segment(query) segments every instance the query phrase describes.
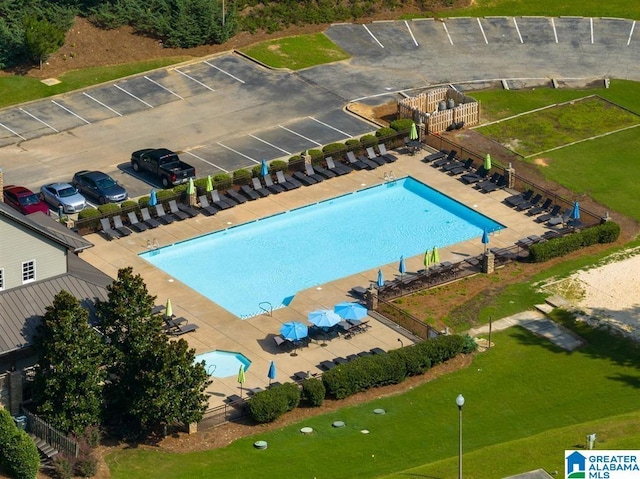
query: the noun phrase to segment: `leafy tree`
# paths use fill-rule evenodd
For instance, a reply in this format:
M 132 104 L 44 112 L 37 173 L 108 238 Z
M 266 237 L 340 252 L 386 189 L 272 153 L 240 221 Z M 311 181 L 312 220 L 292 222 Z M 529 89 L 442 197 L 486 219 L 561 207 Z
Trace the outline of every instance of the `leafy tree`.
M 88 323 L 88 312 L 72 294 L 62 290 L 54 299 L 53 305 L 48 307 L 34 339 L 34 348 L 40 357 L 33 384 L 33 395 L 38 413 L 60 430 L 81 433 L 86 426 L 99 424 L 102 407 L 102 385 L 107 373 L 103 367 L 104 345 L 100 336 Z
M 50 54 L 55 52 L 64 44 L 65 38 L 65 30 L 60 27 L 55 25 L 44 19 L 41 20 L 34 16 L 28 15 L 24 21 L 25 47 L 31 59 L 38 62 L 41 70 L 42 66 L 42 61 L 46 59 Z
M 97 309 L 101 322 L 100 327 L 108 341 L 113 361 L 110 367 L 111 379 L 105 386 L 108 419 L 122 434 L 136 436 L 165 424 L 186 423 L 200 420 L 206 408 L 205 388 L 208 384 L 208 377 L 202 364 L 194 364 L 195 352 L 184 340 L 170 341 L 163 331 L 161 318 L 151 314 L 155 298 L 149 294 L 141 276 L 133 274 L 131 267 L 119 270 L 117 279 L 108 289 L 109 293 L 107 302 L 97 302 Z

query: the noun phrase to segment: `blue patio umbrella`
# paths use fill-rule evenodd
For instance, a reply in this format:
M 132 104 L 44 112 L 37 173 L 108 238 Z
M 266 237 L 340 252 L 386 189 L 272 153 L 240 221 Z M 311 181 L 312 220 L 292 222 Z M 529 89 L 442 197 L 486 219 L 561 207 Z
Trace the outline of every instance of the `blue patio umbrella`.
M 484 166 L 485 170 L 490 170 L 492 167 L 492 160 L 490 154 L 487 154 L 485 157 L 484 162 Z
M 368 315 L 368 311 L 365 307 L 358 303 L 352 302 L 342 302 L 334 306 L 334 312 L 340 316 L 343 319 L 351 321 L 360 321 Z
M 570 218 L 574 220 L 579 220 L 580 218 L 580 210 L 579 203 L 578 201 L 574 202 L 574 203 Z
M 304 338 L 308 336 L 308 328 L 305 324 L 295 321 L 283 323 L 280 332 L 285 339 L 292 341 L 296 341 Z
M 157 197 L 156 193 L 154 189 L 152 189 L 150 193 L 149 206 L 156 206 L 157 204 Z
M 412 122 L 410 131 L 409 135 L 409 139 L 413 141 L 419 140 L 418 139 L 418 134 L 415 122 Z
M 275 365 L 273 361 L 272 362 L 271 360 L 270 365 L 268 372 L 269 383 L 271 386 L 271 381 L 276 378 L 276 369 Z
M 384 285 L 384 280 L 382 272 L 380 268 L 378 271 L 377 280 L 377 284 L 378 288 L 382 288 Z
M 316 326 L 324 328 L 329 328 L 339 323 L 343 319 L 337 314 L 331 310 L 316 310 L 308 314 L 308 320 Z
M 404 258 L 405 257 L 401 256 L 398 269 L 400 273 L 401 277 L 401 281 L 403 275 L 406 271 L 405 265 Z
M 269 169 L 267 163 L 265 159 L 262 159 L 261 162 L 261 168 L 260 172 L 261 176 L 267 176 L 269 173 Z
M 485 228 L 483 232 L 482 239 L 482 243 L 484 246 L 485 251 L 486 253 L 487 246 L 485 246 L 489 244 L 489 234 L 486 228 Z

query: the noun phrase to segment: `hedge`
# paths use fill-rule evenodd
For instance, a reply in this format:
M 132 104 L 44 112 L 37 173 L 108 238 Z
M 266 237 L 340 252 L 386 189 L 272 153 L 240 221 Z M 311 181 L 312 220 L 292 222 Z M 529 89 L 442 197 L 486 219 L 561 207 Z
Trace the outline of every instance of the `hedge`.
M 233 173 L 233 183 L 237 185 L 244 185 L 250 183 L 251 173 L 249 170 L 243 169 L 238 169 L 240 170 L 235 170 Z
M 411 128 L 412 123 L 413 125 L 413 120 L 411 119 L 405 118 L 403 119 L 398 119 L 391 122 L 389 126 L 398 132 L 402 132 L 406 131 L 408 132 Z
M 87 207 L 78 213 L 78 218 L 79 220 L 99 217 L 102 214 L 95 208 L 91 207 Z
M 377 136 L 369 134 L 365 135 L 364 135 L 360 138 L 360 142 L 363 147 L 367 147 L 374 146 L 378 144 L 378 140 Z
M 383 128 L 379 128 L 375 133 L 375 136 L 379 138 L 383 138 L 390 137 L 396 134 L 398 132 L 397 131 L 390 127 L 381 127 Z
M 10 477 L 17 479 L 36 479 L 40 464 L 40 460 L 38 451 L 33 440 L 29 437 L 27 433 L 17 428 L 13 419 L 8 410 L 0 409 L 0 463 L 3 467 Z
M 273 160 L 269 165 L 269 169 L 270 173 L 274 173 L 280 171 L 287 171 L 288 165 L 289 164 L 285 161 L 279 160 Z
M 326 388 L 321 380 L 314 378 L 307 378 L 302 383 L 302 400 L 308 405 L 312 407 L 318 407 L 322 405 L 326 395 Z
M 256 393 L 247 403 L 247 410 L 251 418 L 258 423 L 266 423 L 274 421 L 285 413 L 297 407 L 300 401 L 301 396 L 301 392 L 297 384 L 291 383 L 285 383 L 280 385 L 274 386 L 264 391 Z
M 534 262 L 544 262 L 556 257 L 564 256 L 572 252 L 591 245 L 601 243 L 612 243 L 616 241 L 620 234 L 620 226 L 614 222 L 610 221 L 605 223 L 568 235 L 532 245 L 529 249 L 529 261 Z

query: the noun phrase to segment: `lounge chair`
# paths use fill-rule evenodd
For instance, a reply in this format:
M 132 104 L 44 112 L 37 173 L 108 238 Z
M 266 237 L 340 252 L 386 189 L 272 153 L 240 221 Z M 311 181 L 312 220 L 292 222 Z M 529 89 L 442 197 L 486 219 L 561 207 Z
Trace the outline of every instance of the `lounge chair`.
M 442 166 L 441 169 L 444 172 L 449 172 L 458 168 L 464 167 L 467 163 L 470 160 L 472 165 L 473 160 L 470 159 L 469 159 L 464 162 L 456 159 L 456 160 L 450 162 Z
M 540 202 L 542 198 L 542 194 L 537 193 L 531 200 L 519 203 L 519 204 L 515 206 L 518 211 L 525 211 L 534 207 L 538 205 Z
M 499 175 L 497 181 L 489 184 L 485 184 L 484 186 L 478 189 L 483 193 L 488 193 L 504 188 L 507 184 L 507 178 L 503 175 Z
M 354 169 L 347 165 L 341 163 L 336 165 L 332 157 L 326 157 L 327 168 L 331 171 L 335 172 L 339 176 L 349 173 Z
M 483 164 L 475 173 L 470 173 L 464 174 L 460 177 L 460 181 L 466 184 L 475 184 L 485 180 L 490 170 L 485 169 Z
M 508 206 L 514 207 L 523 202 L 530 200 L 534 193 L 533 190 L 529 189 L 523 193 L 518 194 L 507 197 L 504 201 Z
M 132 234 L 132 232 L 129 228 L 125 227 L 120 216 L 118 215 L 117 215 L 112 218 L 114 226 L 114 229 L 123 236 L 128 236 Z
M 447 156 L 431 162 L 431 166 L 438 168 L 445 166 L 445 165 L 454 161 L 457 154 L 457 150 L 451 150 Z
M 186 324 L 182 326 L 177 326 L 173 328 L 166 330 L 166 333 L 171 336 L 180 336 L 187 333 L 195 331 L 199 327 L 195 324 L 191 323 L 190 324 Z
M 163 205 L 159 202 L 155 207 L 156 212 L 157 216 L 157 220 L 166 225 L 173 223 L 177 218 L 175 216 L 168 214 L 164 211 Z
M 189 216 L 186 212 L 180 211 L 177 204 L 175 200 L 170 200 L 169 203 L 170 214 L 173 214 L 177 219 L 181 221 L 185 219 L 189 218 Z
M 259 178 L 253 176 L 252 180 L 252 184 L 253 188 L 257 194 L 263 197 L 270 196 L 271 192 L 261 184 Z
M 346 358 L 342 357 L 335 357 L 333 361 L 335 364 L 340 365 L 346 364 L 349 362 Z
M 366 150 L 367 156 L 366 158 L 375 163 L 379 166 L 381 166 L 387 163 L 385 159 L 380 156 L 377 155 L 374 150 L 373 147 L 367 147 Z
M 222 210 L 231 208 L 237 204 L 229 200 L 221 198 L 217 190 L 213 189 L 210 193 L 212 200 L 212 204 L 216 207 Z
M 211 216 L 217 214 L 218 211 L 221 211 L 217 208 L 210 204 L 206 195 L 202 195 L 198 197 L 198 198 L 200 205 L 200 209 L 205 216 Z
M 308 177 L 313 179 L 314 180 L 318 183 L 324 181 L 325 177 L 324 177 L 320 174 L 316 173 L 312 165 L 308 163 L 305 163 L 304 168 L 305 166 L 305 170 L 304 172 Z
M 543 214 L 534 219 L 536 220 L 535 221 L 539 223 L 544 223 L 551 219 L 552 218 L 557 216 L 560 215 L 561 211 L 561 205 L 556 204 L 549 213 Z
M 534 216 L 549 210 L 551 206 L 553 200 L 551 198 L 547 198 L 543 203 L 542 205 L 532 208 L 527 211 L 527 215 L 532 216 Z
M 484 180 L 476 183 L 474 187 L 477 189 L 481 189 L 486 186 L 490 184 L 495 183 L 497 182 L 500 176 L 500 173 L 496 172 L 494 172 L 489 179 Z
M 367 288 L 360 286 L 356 286 L 352 288 L 351 287 L 350 293 L 352 296 L 360 298 L 364 298 L 365 295 L 368 290 Z
M 334 363 L 334 362 L 326 360 L 319 363 L 319 368 L 324 370 L 327 371 L 328 371 L 338 366 Z
M 130 228 L 137 232 L 142 232 L 147 230 L 151 227 L 145 223 L 139 221 L 137 216 L 135 212 L 133 211 L 127 213 Z
M 374 355 L 386 354 L 386 351 L 378 347 L 376 347 L 369 350 Z
M 241 184 L 239 193 L 243 195 L 248 199 L 251 201 L 259 199 L 262 196 L 250 186 L 248 185 L 242 185 Z
M 310 177 L 306 174 L 300 171 L 297 171 L 292 174 L 294 178 L 305 186 L 310 186 L 317 183 L 318 181 L 313 178 Z
M 378 164 L 371 162 L 366 162 L 361 158 L 356 158 L 354 153 L 350 150 L 347 154 L 347 162 L 349 166 L 351 166 L 357 170 L 365 169 L 370 170 L 377 168 Z
M 228 189 L 225 194 L 238 204 L 242 204 L 247 202 L 249 200 L 245 196 L 241 195 L 233 189 Z
M 276 184 L 274 184 L 270 175 L 265 175 L 264 177 L 263 175 L 263 180 L 266 187 L 271 193 L 277 194 L 288 190 L 282 185 Z
M 396 161 L 397 160 L 397 156 L 393 155 L 395 154 L 390 153 L 386 150 L 386 146 L 384 143 L 380 143 L 379 145 L 378 143 L 378 150 L 381 157 L 384 158 L 387 163 L 391 163 Z
M 567 208 L 563 213 L 562 215 L 559 215 L 551 218 L 545 223 L 549 226 L 557 226 L 563 224 L 563 225 L 569 222 L 571 215 L 572 210 L 571 208 Z
M 438 160 L 447 156 L 448 152 L 443 150 L 442 150 L 425 156 L 422 160 L 423 162 L 428 163 L 432 162 L 433 161 Z
M 285 178 L 284 171 L 276 171 L 276 180 L 278 185 L 281 185 L 288 191 L 299 188 L 303 185 L 299 182 L 292 179 L 294 178 Z
M 170 210 L 173 213 L 181 212 L 185 214 L 190 218 L 196 217 L 200 212 L 199 210 L 188 205 L 181 203 L 178 204 L 174 199 L 169 202 Z
M 468 158 L 462 165 L 446 170 L 448 174 L 452 176 L 456 176 L 463 173 L 472 171 L 473 169 L 473 163 L 474 165 L 473 159 L 469 158 Z
M 120 233 L 113 229 L 108 218 L 101 218 L 100 221 L 101 226 L 101 230 L 108 240 L 118 239 L 121 237 Z
M 319 165 L 313 165 L 312 168 L 315 173 L 320 176 L 324 179 L 329 179 L 335 177 L 339 175 L 334 171 L 325 168 Z
M 159 227 L 162 223 L 157 220 L 156 219 L 151 217 L 149 210 L 145 207 L 141 208 L 141 212 L 142 220 L 149 228 L 155 228 Z

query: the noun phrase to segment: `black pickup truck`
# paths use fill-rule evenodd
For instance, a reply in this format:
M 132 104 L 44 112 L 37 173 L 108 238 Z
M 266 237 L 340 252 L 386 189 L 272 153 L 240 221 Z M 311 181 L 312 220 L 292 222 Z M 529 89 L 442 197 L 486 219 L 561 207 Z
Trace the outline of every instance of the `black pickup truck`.
M 194 167 L 180 160 L 176 153 L 164 148 L 157 149 L 145 149 L 136 151 L 132 153 L 131 160 L 132 167 L 135 172 L 142 172 L 146 171 L 161 180 L 162 186 L 166 188 L 187 182 L 189 178 L 195 178 L 196 172 Z

